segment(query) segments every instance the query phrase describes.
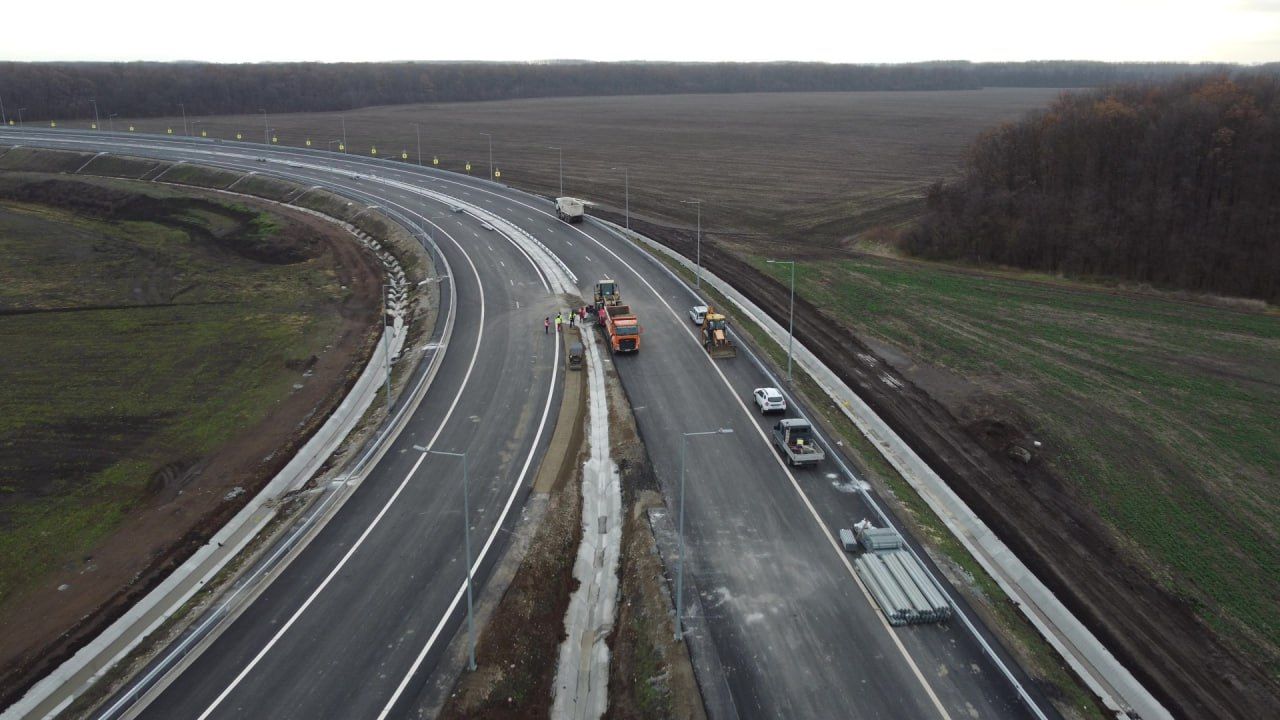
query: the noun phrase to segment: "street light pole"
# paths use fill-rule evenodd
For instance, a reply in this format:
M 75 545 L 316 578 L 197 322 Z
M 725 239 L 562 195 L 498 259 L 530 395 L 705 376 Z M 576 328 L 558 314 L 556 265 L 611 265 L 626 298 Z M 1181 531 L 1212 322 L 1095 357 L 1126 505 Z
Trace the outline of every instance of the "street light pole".
M 269 119 L 266 113 L 265 109 L 259 109 L 259 112 L 263 114 L 264 120 L 264 145 L 270 145 L 269 140 L 269 135 L 270 131 L 269 126 Z
M 559 195 L 564 197 L 563 170 L 563 150 L 561 147 L 547 146 L 547 148 L 557 150 L 559 154 Z
M 17 108 L 18 116 L 18 126 L 20 127 L 23 125 L 22 114 L 27 108 L 23 107 Z
M 114 118 L 118 116 L 118 114 L 109 114 L 108 119 L 110 132 L 114 132 L 114 121 L 113 123 Z
M 427 453 L 462 458 L 463 467 L 464 542 L 466 561 L 467 615 L 469 646 L 469 670 L 474 671 L 477 667 L 475 654 L 476 650 L 475 630 L 473 613 L 472 572 L 472 563 L 470 546 L 468 457 L 466 452 L 459 453 L 431 450 L 424 447 L 414 445 L 414 449 Z
M 99 131 L 101 130 L 99 116 L 98 107 L 95 99 L 91 99 L 90 102 L 93 106 L 94 110 L 94 123 L 95 129 Z
M 345 123 L 345 116 L 340 116 L 341 121 L 342 125 L 342 141 L 341 146 L 342 152 L 346 153 L 347 143 L 347 133 Z
M 383 293 L 382 313 L 383 331 L 384 360 L 385 372 L 385 384 L 387 411 L 389 416 L 391 413 L 391 406 L 392 402 L 391 391 L 391 375 L 389 341 L 389 334 L 387 330 L 387 301 L 388 291 L 391 285 L 386 283 L 382 283 Z
M 7 125 L 8 123 L 7 116 L 5 115 L 3 103 L 2 96 L 0 96 L 0 125 Z
M 788 336 L 787 363 L 787 379 L 789 383 L 792 381 L 792 353 L 793 341 L 794 319 L 795 274 L 795 261 L 766 260 L 768 264 L 790 265 L 790 302 Z
M 493 162 L 492 139 L 492 134 L 488 133 L 482 132 L 479 134 L 485 135 L 488 139 L 489 156 L 488 165 L 488 177 L 491 181 L 493 178 Z
M 695 285 L 697 289 L 700 289 L 700 285 L 702 270 L 700 258 L 701 227 L 700 220 L 700 213 L 702 201 L 698 199 L 684 200 L 684 204 L 695 204 L 697 208 L 697 223 L 696 246 L 696 268 L 697 266 Z
M 611 169 L 616 170 L 621 169 L 624 173 L 624 187 L 625 209 L 625 225 L 626 229 L 630 230 L 629 217 L 629 170 L 625 167 L 616 167 Z
M 422 164 L 421 137 L 420 139 L 420 123 L 415 123 L 415 133 L 417 141 L 417 153 L 418 165 L 421 166 Z
M 721 428 L 713 431 L 691 432 L 682 433 L 680 460 L 679 523 L 679 534 L 676 600 L 676 617 L 674 638 L 679 641 L 682 637 L 682 612 L 684 561 L 685 474 L 685 462 L 687 441 L 689 437 L 733 433 L 732 428 Z
M 184 133 L 185 136 L 190 136 L 190 132 L 188 127 L 186 114 L 185 111 L 185 106 L 183 103 L 179 103 L 182 112 Z M 96 103 L 95 105 L 95 113 L 96 111 Z

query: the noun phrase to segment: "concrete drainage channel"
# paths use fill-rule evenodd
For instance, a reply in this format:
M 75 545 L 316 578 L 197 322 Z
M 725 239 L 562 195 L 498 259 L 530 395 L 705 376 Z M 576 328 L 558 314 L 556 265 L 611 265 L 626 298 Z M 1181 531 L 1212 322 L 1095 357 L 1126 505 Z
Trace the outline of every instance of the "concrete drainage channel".
M 349 224 L 302 207 L 288 206 L 342 226 L 379 258 L 388 275 L 387 315 L 393 319 L 391 328 L 384 327 L 382 336 L 353 387 L 332 414 L 282 470 L 200 549 L 119 619 L 0 714 L 0 720 L 57 716 L 104 678 L 216 578 L 231 561 L 250 549 L 253 541 L 278 515 L 281 499 L 299 490 L 312 478 L 364 416 L 383 387 L 385 370 L 401 353 L 408 334 L 404 329 L 404 314 L 409 300 L 407 279 L 398 259 L 376 240 Z M 228 594 L 193 630 L 189 630 L 165 657 L 150 666 L 143 679 L 105 711 L 107 717 L 129 708 L 148 684 L 185 658 L 200 640 L 236 611 L 259 585 L 258 581 L 279 568 L 280 560 L 296 552 L 327 517 L 341 505 L 373 463 L 369 459 L 402 425 L 436 374 L 453 328 L 456 295 L 451 283 L 446 318 L 437 317 L 429 345 L 435 349 L 426 365 L 418 367 L 418 381 L 395 415 L 368 444 L 365 451 L 342 480 L 327 487 L 327 494 L 299 524 L 243 577 L 226 590 Z M 432 262 L 451 276 L 447 261 L 433 243 L 427 248 Z M 430 236 L 403 218 L 396 218 L 412 234 L 430 241 Z
M 808 373 L 922 498 L 1046 640 L 1111 711 L 1123 718 L 1150 720 L 1173 717 L 1036 576 L 1014 554 L 946 484 L 862 399 L 800 342 L 794 342 L 794 357 L 798 366 Z M 740 312 L 782 346 L 787 344 L 787 330 L 732 286 L 703 267 L 701 280 L 738 306 Z M 660 254 L 693 271 L 694 263 L 658 242 L 598 218 L 590 218 L 597 226 L 649 253 Z M 1025 691 L 963 612 L 958 615 L 1025 699 Z M 889 519 L 864 489 L 859 489 L 870 506 L 876 509 L 883 524 Z M 944 588 L 935 578 L 928 579 L 940 589 Z M 693 290 L 667 268 L 692 294 Z
M 574 576 L 580 584 L 571 597 L 565 620 L 566 637 L 560 648 L 551 718 L 583 720 L 601 718 L 608 707 L 609 651 L 607 641 L 614 624 L 619 582 L 618 569 L 622 527 L 622 500 L 619 471 L 610 456 L 609 417 L 603 366 L 595 334 L 589 331 L 584 336 L 589 408 L 587 425 L 590 454 L 582 469 L 582 537 L 574 567 Z

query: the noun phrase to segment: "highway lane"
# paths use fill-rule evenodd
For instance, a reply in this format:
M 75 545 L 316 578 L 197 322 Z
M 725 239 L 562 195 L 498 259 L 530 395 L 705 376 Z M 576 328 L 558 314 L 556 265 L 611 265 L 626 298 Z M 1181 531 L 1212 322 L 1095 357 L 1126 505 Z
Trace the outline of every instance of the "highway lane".
M 796 486 L 754 429 L 761 424 L 741 402 L 754 386 L 773 383 L 747 357 L 711 364 L 679 315 L 691 301 L 688 291 L 645 255 L 594 227 L 570 228 L 548 216 L 549 205 L 514 192 L 464 178 L 420 175 L 416 170 L 324 155 L 327 164 L 447 189 L 526 228 L 554 249 L 577 274 L 585 291 L 597 277 L 608 274 L 623 282 L 624 298 L 640 311 L 646 330 L 644 352 L 618 361 L 618 370 L 635 406 L 659 478 L 669 490 L 678 474 L 679 432 L 733 426 L 736 435 L 694 440 L 689 452 L 689 575 L 702 593 L 709 631 L 727 669 L 735 700 L 745 716 L 959 717 L 975 711 L 984 717 L 1020 717 L 1024 712 L 1015 694 L 969 635 L 956 626 L 889 630 L 880 620 L 822 531 L 872 514 L 855 494 L 838 492 L 826 476 L 833 468 L 793 473 Z M 376 191 L 410 203 L 410 194 Z M 316 158 L 317 154 L 289 153 L 293 157 Z M 838 485 L 852 480 L 837 473 Z M 361 187 L 378 184 L 367 177 Z
M 555 417 L 558 344 L 542 332 L 541 319 L 565 304 L 552 298 L 540 274 L 512 244 L 467 216 L 449 214 L 442 205 L 418 202 L 419 220 L 446 213 L 436 238 L 453 269 L 458 295 L 458 319 L 453 342 L 431 389 L 395 445 L 308 547 L 155 698 L 143 714 L 147 717 L 375 717 L 384 710 L 430 637 L 438 637 L 437 650 L 450 639 L 462 612 L 455 599 L 463 581 L 461 467 L 457 458 L 418 454 L 413 445 L 469 454 L 474 551 L 490 547 L 476 580 L 482 582 L 505 543 L 505 533 L 492 532 L 503 512 L 520 506 Z M 519 515 L 506 513 L 505 526 Z M 332 183 L 319 172 L 313 180 Z

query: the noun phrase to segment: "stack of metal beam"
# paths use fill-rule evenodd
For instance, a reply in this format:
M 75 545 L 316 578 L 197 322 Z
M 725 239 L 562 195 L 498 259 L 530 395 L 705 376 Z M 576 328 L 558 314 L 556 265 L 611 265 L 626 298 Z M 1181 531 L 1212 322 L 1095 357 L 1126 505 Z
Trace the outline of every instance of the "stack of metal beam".
M 855 560 L 855 568 L 859 576 L 881 608 L 891 625 L 917 624 L 943 621 L 951 618 L 952 608 L 930 580 L 913 556 L 901 549 L 875 553 L 866 553 Z
M 897 531 L 891 528 L 878 528 L 867 526 L 859 528 L 858 537 L 864 549 L 870 552 L 880 552 L 901 549 L 902 541 Z

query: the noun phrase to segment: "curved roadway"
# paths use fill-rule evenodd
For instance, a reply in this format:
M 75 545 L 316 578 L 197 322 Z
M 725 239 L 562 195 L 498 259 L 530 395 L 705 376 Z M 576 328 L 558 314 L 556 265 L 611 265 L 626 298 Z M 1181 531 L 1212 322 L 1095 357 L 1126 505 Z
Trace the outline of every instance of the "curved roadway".
M 488 550 L 477 566 L 476 583 L 483 584 L 526 495 L 557 409 L 557 345 L 542 332 L 542 319 L 572 301 L 553 296 L 542 273 L 514 243 L 467 213 L 450 213 L 442 195 L 497 215 L 534 236 L 571 269 L 585 298 L 599 277 L 613 277 L 645 328 L 643 352 L 615 360 L 662 487 L 672 489 L 679 478 L 680 433 L 732 426 L 734 435 L 691 439 L 687 460 L 687 575 L 699 633 L 718 657 L 733 708 L 740 717 L 835 718 L 1012 718 L 1057 716 L 982 628 L 956 621 L 943 625 L 889 628 L 858 583 L 832 532 L 878 512 L 849 487 L 859 479 L 832 459 L 815 469 L 787 469 L 766 440 L 767 422 L 748 405 L 752 387 L 780 384 L 748 352 L 728 361 L 711 362 L 682 314 L 696 296 L 661 265 L 601 224 L 564 225 L 546 200 L 485 181 L 387 161 L 251 144 L 65 131 L 5 131 L 0 142 L 198 162 L 252 170 L 326 187 L 355 200 L 383 205 L 421 236 L 429 231 L 450 265 L 457 292 L 457 323 L 438 375 L 403 433 L 332 519 L 263 592 L 153 692 L 143 718 L 360 718 L 417 716 L 442 649 L 462 624 L 461 465 L 456 458 L 422 453 L 413 446 L 469 454 L 473 548 Z

